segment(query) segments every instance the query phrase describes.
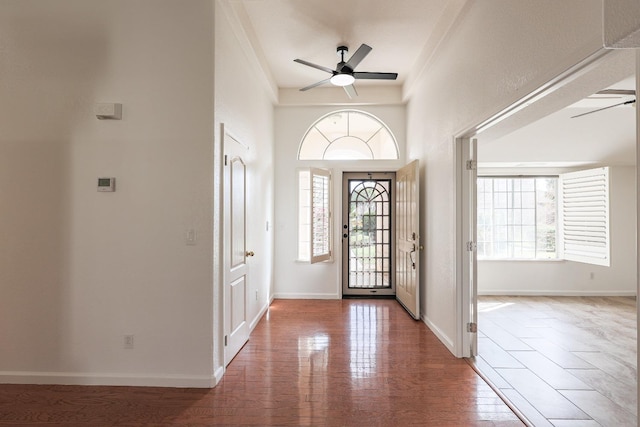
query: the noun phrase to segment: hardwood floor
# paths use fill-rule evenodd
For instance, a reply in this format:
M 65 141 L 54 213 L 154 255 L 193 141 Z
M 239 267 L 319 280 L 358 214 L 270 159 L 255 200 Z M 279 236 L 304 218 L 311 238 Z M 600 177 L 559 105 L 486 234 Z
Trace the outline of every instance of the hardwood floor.
M 629 297 L 494 297 L 482 296 L 478 303 L 479 356 L 476 360 L 477 367 L 511 402 L 535 427 L 606 426 L 637 426 L 637 348 L 636 299 Z
M 422 322 L 414 321 L 394 300 L 276 300 L 252 334 L 250 340 L 229 366 L 221 383 L 214 389 L 177 389 L 163 388 L 0 385 L 0 425 L 24 426 L 31 425 L 159 426 L 174 425 L 208 425 L 385 426 L 523 426 L 519 420 L 494 392 L 464 360 L 454 358 Z

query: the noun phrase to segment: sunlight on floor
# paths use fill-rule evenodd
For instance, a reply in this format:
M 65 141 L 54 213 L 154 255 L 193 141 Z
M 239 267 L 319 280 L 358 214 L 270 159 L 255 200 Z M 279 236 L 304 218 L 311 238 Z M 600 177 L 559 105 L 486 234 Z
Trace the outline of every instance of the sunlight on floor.
M 508 306 L 514 305 L 516 303 L 510 303 L 488 302 L 478 302 L 478 312 L 488 312 L 496 310 L 507 307 Z

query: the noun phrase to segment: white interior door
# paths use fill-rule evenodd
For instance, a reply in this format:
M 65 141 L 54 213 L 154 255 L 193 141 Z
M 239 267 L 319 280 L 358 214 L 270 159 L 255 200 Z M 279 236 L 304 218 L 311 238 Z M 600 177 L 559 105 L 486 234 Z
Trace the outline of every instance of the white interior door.
M 232 360 L 249 338 L 249 324 L 247 318 L 247 306 L 249 267 L 247 263 L 247 256 L 253 256 L 253 253 L 246 250 L 246 203 L 247 167 L 243 158 L 246 154 L 246 148 L 233 138 L 223 131 L 224 139 L 224 269 L 224 302 L 225 366 Z
M 419 226 L 419 164 L 416 159 L 396 172 L 396 270 L 396 298 L 415 319 L 420 319 L 419 274 L 420 249 Z

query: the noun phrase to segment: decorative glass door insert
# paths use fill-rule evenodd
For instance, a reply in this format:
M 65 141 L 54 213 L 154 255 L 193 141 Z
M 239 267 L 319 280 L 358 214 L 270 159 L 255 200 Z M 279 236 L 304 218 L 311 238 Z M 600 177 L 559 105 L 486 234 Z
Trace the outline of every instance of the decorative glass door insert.
M 343 279 L 343 294 L 393 294 L 392 255 L 393 224 L 392 211 L 393 201 L 392 196 L 393 180 L 391 174 L 357 174 L 345 174 L 345 189 L 349 191 L 345 196 L 346 207 L 343 226 L 343 239 L 345 259 Z M 382 175 L 382 178 L 375 176 Z

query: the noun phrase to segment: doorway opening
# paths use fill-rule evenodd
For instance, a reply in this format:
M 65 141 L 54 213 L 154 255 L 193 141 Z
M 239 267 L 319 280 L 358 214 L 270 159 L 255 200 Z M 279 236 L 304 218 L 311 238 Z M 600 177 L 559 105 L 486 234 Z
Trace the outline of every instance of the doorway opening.
M 380 172 L 376 173 L 343 173 L 343 190 L 342 251 L 343 261 L 342 284 L 343 296 L 395 296 L 395 287 L 393 269 L 394 259 L 395 219 L 394 215 L 395 195 L 395 172 Z
M 629 146 L 601 158 L 589 153 L 589 136 L 596 133 L 581 131 L 588 124 L 578 111 L 553 114 L 550 110 L 545 123 L 533 121 L 524 129 L 503 131 L 511 125 L 506 122 L 501 130 L 498 123 L 491 132 L 481 134 L 483 144 L 479 156 L 469 138 L 478 135 L 483 126 L 488 129 L 488 121 L 457 140 L 459 214 L 459 271 L 464 282 L 458 297 L 461 304 L 460 347 L 467 356 L 475 357 L 474 365 L 505 399 L 511 402 L 524 418 L 536 424 L 546 424 L 557 418 L 579 419 L 586 424 L 600 422 L 604 424 L 636 425 L 637 396 L 627 393 L 636 386 L 634 380 L 636 370 L 635 299 L 624 295 L 637 292 L 634 238 L 626 249 L 618 252 L 617 265 L 603 268 L 574 263 L 517 259 L 485 259 L 478 265 L 475 258 L 487 236 L 480 230 L 476 233 L 476 210 L 478 206 L 475 174 L 525 176 L 558 175 L 572 168 L 586 172 L 587 167 L 605 166 L 624 151 L 626 159 L 635 159 L 636 136 L 625 138 Z M 635 169 L 619 160 L 614 162 L 618 175 L 607 201 L 613 223 L 626 230 L 635 228 L 637 213 L 622 209 L 631 207 L 635 211 Z M 588 62 L 591 67 L 571 71 L 549 87 L 550 99 L 572 93 L 572 81 L 589 74 L 595 87 L 601 63 L 600 56 Z M 629 88 L 622 89 L 621 81 L 614 81 L 609 67 L 602 77 L 613 80 L 592 89 L 588 98 L 570 106 L 574 109 L 597 110 L 592 104 L 600 101 L 595 95 L 611 97 L 612 91 L 629 93 Z M 570 120 L 572 133 L 583 138 L 562 138 L 561 144 L 550 136 L 551 121 Z M 628 321 L 617 321 L 616 346 L 611 338 L 599 343 L 598 337 L 609 337 L 606 327 L 609 318 L 628 317 Z M 603 280 L 625 264 L 619 253 L 631 254 L 630 274 L 618 274 L 616 280 Z M 636 128 L 634 111 L 606 109 L 606 114 L 633 116 L 632 130 Z M 559 154 L 558 158 L 541 157 L 533 148 L 544 150 L 542 143 L 552 145 L 554 150 L 545 150 L 547 154 Z M 609 414 L 617 414 L 615 421 L 605 416 L 599 420 L 598 405 L 610 407 Z M 524 133 L 543 130 L 533 146 Z M 507 209 L 507 239 L 517 219 L 510 217 Z M 621 220 L 613 220 L 624 211 L 631 223 L 623 228 Z M 616 134 L 609 131 L 604 140 L 608 141 L 607 147 L 613 147 Z M 617 366 L 610 372 L 601 372 L 604 360 Z M 508 151 L 503 148 L 515 140 L 529 146 L 522 150 L 511 144 Z M 588 394 L 593 404 L 586 405 L 579 398 Z M 632 277 L 632 286 L 619 286 L 615 281 L 629 283 L 626 277 Z M 572 231 L 570 222 L 562 221 L 564 232 Z M 607 117 L 598 127 L 613 123 L 614 117 Z M 567 245 L 563 245 L 563 258 L 569 261 Z M 615 239 L 618 251 L 626 236 Z M 616 193 L 629 195 L 618 198 L 623 202 L 616 205 Z M 544 399 L 554 402 L 553 409 L 545 405 Z M 499 201 L 494 193 L 489 202 Z M 596 141 L 595 148 L 602 147 L 602 141 Z M 599 278 L 606 286 L 597 287 Z M 581 205 L 581 218 L 586 207 Z M 629 337 L 620 330 L 629 330 Z

